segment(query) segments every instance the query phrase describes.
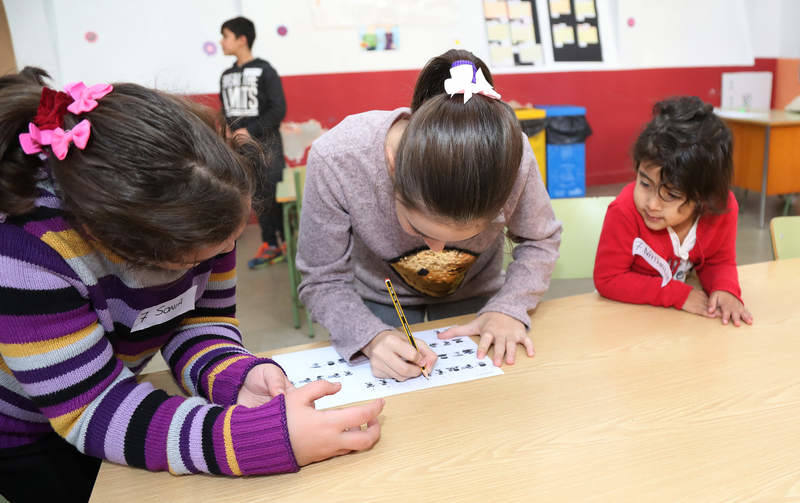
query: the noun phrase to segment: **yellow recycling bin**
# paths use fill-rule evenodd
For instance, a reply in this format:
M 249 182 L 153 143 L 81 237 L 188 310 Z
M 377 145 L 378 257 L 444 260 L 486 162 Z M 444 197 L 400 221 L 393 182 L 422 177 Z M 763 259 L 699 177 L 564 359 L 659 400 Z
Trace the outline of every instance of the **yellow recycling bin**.
M 546 150 L 545 123 L 546 111 L 534 108 L 524 108 L 514 110 L 523 131 L 528 137 L 537 162 L 543 183 L 546 185 Z

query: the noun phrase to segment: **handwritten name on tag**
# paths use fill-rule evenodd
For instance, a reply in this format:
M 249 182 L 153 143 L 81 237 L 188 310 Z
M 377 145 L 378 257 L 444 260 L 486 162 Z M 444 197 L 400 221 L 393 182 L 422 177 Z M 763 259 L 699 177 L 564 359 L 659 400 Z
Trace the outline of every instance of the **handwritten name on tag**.
M 672 273 L 669 265 L 666 260 L 653 251 L 651 247 L 643 240 L 638 237 L 634 239 L 633 244 L 632 254 L 640 256 L 662 276 L 661 288 L 667 285 L 672 278 Z
M 194 309 L 197 286 L 195 285 L 179 296 L 173 299 L 151 307 L 143 309 L 139 313 L 130 331 L 133 332 L 146 329 L 153 326 L 164 323 L 182 314 Z

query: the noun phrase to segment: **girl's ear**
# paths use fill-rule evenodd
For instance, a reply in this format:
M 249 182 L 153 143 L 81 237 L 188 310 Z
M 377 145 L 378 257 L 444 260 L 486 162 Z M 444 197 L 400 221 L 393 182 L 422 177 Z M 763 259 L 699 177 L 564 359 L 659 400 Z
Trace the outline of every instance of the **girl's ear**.
M 384 145 L 385 152 L 388 164 L 388 168 L 390 176 L 394 177 L 396 154 L 402 137 L 408 124 L 408 118 L 400 118 L 389 129 Z
M 390 176 L 394 177 L 395 165 L 395 151 L 387 145 L 385 150 L 388 164 L 388 168 Z

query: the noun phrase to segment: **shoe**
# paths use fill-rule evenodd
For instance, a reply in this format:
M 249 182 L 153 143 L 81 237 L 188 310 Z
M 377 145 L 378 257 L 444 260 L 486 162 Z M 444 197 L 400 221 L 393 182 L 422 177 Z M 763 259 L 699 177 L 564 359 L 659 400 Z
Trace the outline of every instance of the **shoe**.
M 277 263 L 285 260 L 285 253 L 286 251 L 285 244 L 280 247 L 271 246 L 267 243 L 262 243 L 255 255 L 255 257 L 248 261 L 248 267 L 251 269 L 256 269 Z

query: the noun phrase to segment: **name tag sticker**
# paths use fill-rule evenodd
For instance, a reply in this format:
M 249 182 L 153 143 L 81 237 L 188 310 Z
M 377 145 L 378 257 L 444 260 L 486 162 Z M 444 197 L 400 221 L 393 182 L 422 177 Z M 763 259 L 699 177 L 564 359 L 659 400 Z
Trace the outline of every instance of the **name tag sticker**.
M 194 309 L 197 286 L 195 285 L 179 296 L 173 299 L 151 307 L 143 309 L 139 313 L 130 331 L 133 332 L 146 329 L 150 327 L 164 323 L 178 316 Z
M 672 278 L 672 273 L 669 265 L 666 260 L 657 254 L 645 241 L 638 237 L 633 240 L 632 254 L 640 256 L 662 276 L 661 288 L 667 285 Z

